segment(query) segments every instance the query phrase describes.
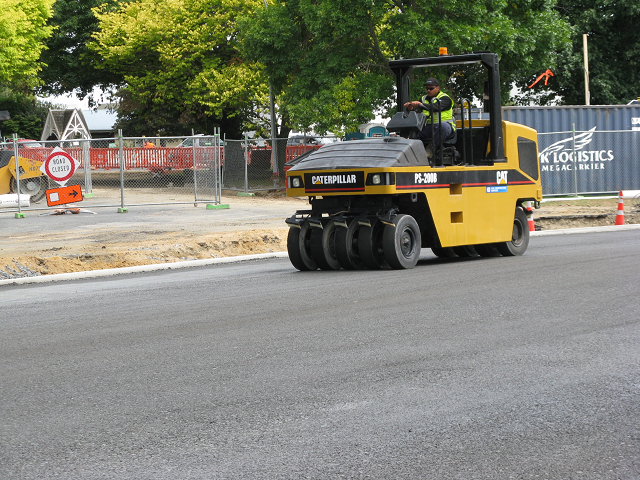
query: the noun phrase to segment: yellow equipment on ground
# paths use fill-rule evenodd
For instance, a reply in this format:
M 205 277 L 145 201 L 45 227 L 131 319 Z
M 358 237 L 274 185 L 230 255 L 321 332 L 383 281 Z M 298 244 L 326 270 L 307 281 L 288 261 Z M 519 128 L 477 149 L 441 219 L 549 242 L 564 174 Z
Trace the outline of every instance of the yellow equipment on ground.
M 18 156 L 18 163 L 20 183 L 20 193 L 30 195 L 31 202 L 36 202 L 42 199 L 45 195 L 46 190 L 49 186 L 48 177 L 42 173 L 40 169 L 42 162 L 35 160 Z M 15 159 L 13 150 L 0 150 L 0 194 L 17 193 L 17 180 Z
M 287 171 L 287 196 L 308 197 L 311 209 L 298 211 L 285 221 L 289 224 L 288 251 L 291 262 L 298 270 L 379 268 L 388 267 L 396 269 L 411 268 L 416 265 L 422 248 L 430 248 L 438 257 L 510 256 L 523 254 L 529 243 L 529 226 L 525 211 L 526 202 L 533 202 L 537 207 L 542 198 L 536 130 L 502 120 L 500 98 L 498 59 L 496 53 L 478 53 L 391 61 L 390 66 L 396 75 L 398 113 L 387 123 L 387 129 L 398 136 L 335 143 L 306 154 L 291 162 Z M 489 74 L 485 89 L 489 120 L 472 120 L 470 100 L 461 101 L 460 109 L 464 118 L 464 104 L 468 107 L 467 118 L 458 119 L 455 137 L 440 148 L 435 145 L 424 145 L 418 136 L 426 121 L 422 113 L 402 111 L 404 103 L 411 100 L 409 88 L 412 69 L 423 67 L 458 66 L 481 63 Z

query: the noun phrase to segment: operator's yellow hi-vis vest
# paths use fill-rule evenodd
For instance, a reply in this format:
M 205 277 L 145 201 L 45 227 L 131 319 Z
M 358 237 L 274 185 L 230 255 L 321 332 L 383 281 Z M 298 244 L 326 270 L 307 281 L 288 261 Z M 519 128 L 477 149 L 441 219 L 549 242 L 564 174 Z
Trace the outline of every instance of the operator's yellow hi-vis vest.
M 453 100 L 449 109 L 441 112 L 434 112 L 440 115 L 442 122 L 447 122 L 451 124 L 454 130 L 456 129 L 455 121 L 453 118 Z M 424 113 L 427 118 L 427 124 L 431 123 L 431 112 L 425 109 Z M 450 98 L 445 92 L 440 91 L 435 98 L 440 99 L 444 97 Z M 426 95 L 422 97 L 422 103 L 428 106 L 429 102 L 429 97 Z M 434 123 L 437 123 L 439 121 L 436 115 L 434 118 Z

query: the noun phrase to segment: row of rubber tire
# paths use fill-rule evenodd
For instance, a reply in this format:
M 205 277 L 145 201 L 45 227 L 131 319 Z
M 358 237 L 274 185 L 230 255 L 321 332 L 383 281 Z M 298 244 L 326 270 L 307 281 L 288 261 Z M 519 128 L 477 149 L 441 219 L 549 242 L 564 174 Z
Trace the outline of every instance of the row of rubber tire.
M 419 226 L 411 215 L 399 214 L 391 217 L 391 222 L 385 223 L 376 217 L 367 224 L 360 224 L 356 218 L 348 219 L 345 226 L 336 223 L 335 219 L 323 219 L 322 228 L 313 225 L 307 220 L 302 221 L 299 226 L 290 227 L 287 242 L 287 247 L 290 260 L 294 267 L 301 271 L 316 270 L 336 270 L 377 269 L 389 267 L 393 269 L 404 269 L 413 268 L 419 259 L 421 247 L 421 235 Z M 527 248 L 529 236 L 527 217 L 521 209 L 516 209 L 512 240 L 500 243 L 442 248 L 432 248 L 433 253 L 440 258 L 465 257 L 485 257 L 521 255 Z

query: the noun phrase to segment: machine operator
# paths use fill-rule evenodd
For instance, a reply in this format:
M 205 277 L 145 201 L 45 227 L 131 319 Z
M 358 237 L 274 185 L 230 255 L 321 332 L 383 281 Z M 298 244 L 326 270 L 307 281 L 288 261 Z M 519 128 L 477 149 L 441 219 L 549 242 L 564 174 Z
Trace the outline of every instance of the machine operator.
M 428 78 L 424 84 L 426 92 L 421 101 L 414 101 L 405 103 L 404 106 L 407 110 L 414 110 L 425 113 L 427 120 L 419 136 L 426 148 L 432 141 L 439 148 L 443 142 L 453 138 L 455 133 L 455 120 L 453 116 L 453 102 L 450 96 L 440 90 L 440 86 L 438 80 L 434 78 Z M 432 122 L 431 115 L 436 113 L 433 118 L 433 132 L 432 129 Z M 433 152 L 427 151 L 428 155 Z

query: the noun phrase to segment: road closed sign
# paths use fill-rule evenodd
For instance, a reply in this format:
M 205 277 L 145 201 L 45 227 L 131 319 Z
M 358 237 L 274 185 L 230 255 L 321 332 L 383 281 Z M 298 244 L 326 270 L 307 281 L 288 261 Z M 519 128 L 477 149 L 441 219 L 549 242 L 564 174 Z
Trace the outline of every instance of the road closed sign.
M 59 147 L 56 147 L 47 157 L 40 170 L 54 181 L 63 186 L 73 175 L 79 166 L 79 162 L 74 159 L 71 155 Z

